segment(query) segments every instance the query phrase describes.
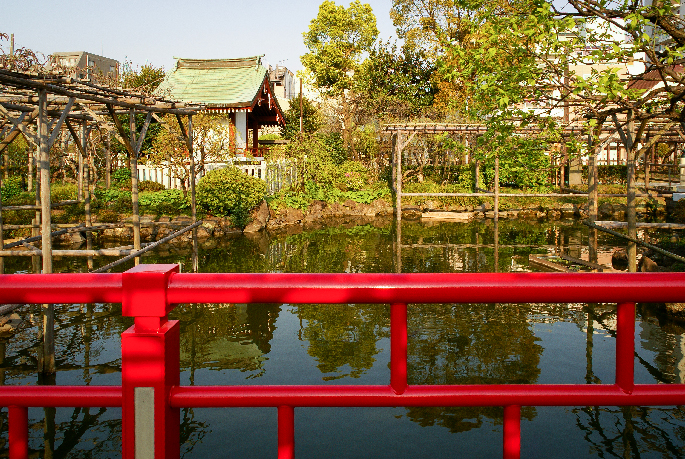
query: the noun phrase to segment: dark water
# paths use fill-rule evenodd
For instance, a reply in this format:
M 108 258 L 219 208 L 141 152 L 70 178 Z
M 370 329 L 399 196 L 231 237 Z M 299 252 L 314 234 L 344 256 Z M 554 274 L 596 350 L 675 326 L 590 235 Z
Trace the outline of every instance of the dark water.
M 178 306 L 171 316 L 181 321 L 181 383 L 190 385 L 239 384 L 387 384 L 389 380 L 389 307 L 382 305 L 289 305 L 193 304 Z M 525 305 L 481 304 L 474 305 L 409 305 L 409 384 L 612 383 L 614 379 L 614 309 L 608 305 L 563 304 Z M 500 222 L 496 231 L 492 222 L 424 224 L 403 222 L 400 245 L 392 222 L 378 221 L 364 224 L 349 224 L 296 234 L 240 236 L 201 243 L 195 263 L 200 272 L 398 272 L 492 272 L 529 271 L 529 253 L 554 253 L 559 247 L 578 257 L 587 251 L 588 232 L 581 224 Z M 502 449 L 502 408 L 297 408 L 296 413 L 296 454 L 298 458 L 499 457 Z M 640 408 L 592 407 L 523 407 L 522 412 L 522 457 L 673 458 L 685 456 L 685 410 L 681 407 Z M 57 384 L 120 385 L 120 335 L 132 322 L 120 316 L 120 305 L 96 304 L 92 305 L 56 305 Z M 276 457 L 276 409 L 182 409 L 182 456 L 187 458 L 230 457 Z M 30 444 L 34 457 L 110 458 L 120 456 L 120 409 L 30 409 Z M 642 307 L 638 307 L 635 377 L 637 383 L 685 383 L 685 329 Z M 0 344 L 0 377 L 6 385 L 37 384 L 36 361 L 39 345 L 39 308 L 24 308 L 21 332 Z M 194 258 L 190 247 L 169 247 L 144 258 L 144 262 L 180 263 L 184 272 L 193 270 Z M 56 260 L 57 271 L 84 271 L 86 260 Z M 6 260 L 6 272 L 32 271 L 31 259 Z M 619 241 L 600 234 L 598 251 L 606 256 Z M 7 413 L 1 412 L 3 454 L 7 457 Z

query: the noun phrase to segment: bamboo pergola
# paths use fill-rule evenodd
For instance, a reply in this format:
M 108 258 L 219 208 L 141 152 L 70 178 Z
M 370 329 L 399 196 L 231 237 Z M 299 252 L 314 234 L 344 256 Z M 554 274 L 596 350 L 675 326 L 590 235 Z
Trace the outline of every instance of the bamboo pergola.
M 40 212 L 40 249 L 25 240 L 19 242 L 34 255 L 42 257 L 42 273 L 52 273 L 52 246 L 53 228 L 51 222 L 50 182 L 51 176 L 49 154 L 61 131 L 66 129 L 73 138 L 81 158 L 88 158 L 88 136 L 93 128 L 105 130 L 116 138 L 126 149 L 131 161 L 131 169 L 133 217 L 132 221 L 134 237 L 133 246 L 103 251 L 93 251 L 89 236 L 87 249 L 83 251 L 69 251 L 62 254 L 74 256 L 121 255 L 137 256 L 147 249 L 141 248 L 138 190 L 137 163 L 150 123 L 161 114 L 175 115 L 189 151 L 190 167 L 194 170 L 192 127 L 192 116 L 204 107 L 164 99 L 95 83 L 90 80 L 77 79 L 54 73 L 24 73 L 0 68 L 0 155 L 17 136 L 21 135 L 37 149 L 40 175 L 40 189 L 37 206 L 24 206 Z M 54 373 L 54 312 L 51 305 L 44 305 L 44 361 L 41 367 L 42 373 Z M 88 234 L 107 225 L 92 226 L 90 207 L 90 188 L 88 184 L 83 197 L 86 213 L 85 230 Z M 196 228 L 195 189 L 194 174 L 190 176 L 192 224 L 186 230 Z M 0 264 L 4 255 L 17 255 L 5 252 L 2 222 L 2 203 L 0 199 Z M 128 115 L 130 123 L 128 136 L 118 115 Z M 135 123 L 135 114 L 146 114 L 142 128 L 138 130 Z M 89 171 L 85 160 L 84 179 L 89 184 Z M 188 130 L 184 128 L 182 116 L 188 118 Z M 106 160 L 109 169 L 109 154 Z
M 401 210 L 401 197 L 420 196 L 447 197 L 470 196 L 489 196 L 495 198 L 495 217 L 498 212 L 498 201 L 500 196 L 533 197 L 563 197 L 572 196 L 577 193 L 514 194 L 500 194 L 498 182 L 496 178 L 493 192 L 461 193 L 402 193 L 402 152 L 411 141 L 416 134 L 454 133 L 473 137 L 481 135 L 487 131 L 487 126 L 480 124 L 415 123 L 408 124 L 387 124 L 382 126 L 381 131 L 392 134 L 392 160 L 396 197 L 396 209 Z M 680 125 L 668 127 L 664 134 L 664 127 L 667 123 L 652 123 L 645 131 L 646 140 L 655 139 L 667 142 L 681 143 L 685 142 L 685 132 Z M 600 145 L 605 145 L 621 136 L 621 129 L 614 129 L 604 126 L 601 131 Z M 587 134 L 587 129 L 578 124 L 567 124 L 561 131 L 562 136 L 566 138 Z M 527 126 L 514 131 L 520 135 L 541 133 L 541 129 L 535 127 Z M 498 176 L 498 158 L 495 158 L 495 175 Z M 647 163 L 645 167 L 647 178 L 649 174 Z
M 500 197 L 566 197 L 586 194 L 588 198 L 588 207 L 591 222 L 597 220 L 598 197 L 603 196 L 618 196 L 598 194 L 597 150 L 618 138 L 627 147 L 626 151 L 632 147 L 631 123 L 621 123 L 614 114 L 613 120 L 615 128 L 602 125 L 599 131 L 599 142 L 595 143 L 586 128 L 577 123 L 570 123 L 567 116 L 565 125 L 561 130 L 562 138 L 568 139 L 572 136 L 588 135 L 589 165 L 590 180 L 587 194 L 571 190 L 564 193 L 551 193 L 501 194 L 499 188 L 499 158 L 495 156 L 494 175 L 494 191 L 480 190 L 478 180 L 478 163 L 476 163 L 476 193 L 402 193 L 402 152 L 417 134 L 457 133 L 472 138 L 482 135 L 487 131 L 487 126 L 480 124 L 411 123 L 403 124 L 389 124 L 381 126 L 381 132 L 391 133 L 392 150 L 391 154 L 392 174 L 394 185 L 397 228 L 397 246 L 401 248 L 402 197 L 457 197 L 461 196 L 472 197 L 492 197 L 494 201 L 495 238 L 497 239 Z M 678 124 L 664 120 L 653 120 L 644 130 L 645 143 L 650 146 L 653 154 L 657 142 L 685 143 L 685 130 L 682 123 Z M 654 196 L 647 194 L 637 195 L 634 188 L 635 176 L 634 167 L 629 167 L 627 193 L 619 196 L 627 197 L 629 210 L 628 221 L 629 232 L 635 232 L 635 196 Z M 515 130 L 516 135 L 536 134 L 542 132 L 538 127 L 526 126 Z M 645 156 L 645 183 L 649 187 L 649 162 Z M 632 270 L 635 263 L 635 252 L 629 245 L 629 255 L 633 253 Z M 594 257 L 596 260 L 596 230 L 594 230 Z M 398 252 L 397 265 L 401 267 L 401 259 Z M 627 156 L 626 161 L 631 162 Z

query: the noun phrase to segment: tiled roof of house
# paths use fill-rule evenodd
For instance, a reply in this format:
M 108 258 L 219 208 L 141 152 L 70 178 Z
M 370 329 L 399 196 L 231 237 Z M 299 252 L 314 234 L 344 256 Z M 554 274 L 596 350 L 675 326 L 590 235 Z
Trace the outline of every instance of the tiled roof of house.
M 658 70 L 652 70 L 638 76 L 635 80 L 629 81 L 628 88 L 633 89 L 652 89 L 657 85 L 663 82 L 661 74 Z M 683 66 L 679 64 L 673 66 L 674 73 L 681 74 L 685 70 Z
M 156 93 L 172 99 L 191 103 L 202 104 L 209 108 L 246 108 L 252 106 L 259 93 L 268 74 L 268 69 L 261 65 L 261 56 L 247 58 L 235 59 L 178 59 L 176 69 L 168 74 L 163 82 L 156 91 Z

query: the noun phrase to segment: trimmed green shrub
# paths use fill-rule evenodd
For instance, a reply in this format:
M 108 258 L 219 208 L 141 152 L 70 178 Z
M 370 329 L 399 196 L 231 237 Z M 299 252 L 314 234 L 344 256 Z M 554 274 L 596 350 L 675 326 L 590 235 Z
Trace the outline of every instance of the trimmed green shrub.
M 369 185 L 368 180 L 368 170 L 362 163 L 355 161 L 345 161 L 338 169 L 340 174 L 339 181 L 336 185 L 340 189 L 344 191 L 359 191 L 365 188 Z
M 598 168 L 599 184 L 627 184 L 627 165 L 599 165 Z M 583 168 L 583 175 L 585 183 L 587 183 L 588 171 L 588 167 L 586 164 Z
M 131 194 L 130 190 L 123 190 L 112 187 L 108 189 L 96 189 L 95 193 L 98 200 L 98 205 L 104 208 L 109 208 L 118 213 L 127 213 L 132 211 Z
M 245 174 L 233 167 L 229 167 L 211 171 L 200 180 L 197 187 L 197 202 L 199 207 L 207 213 L 217 216 L 231 216 L 233 221 L 240 226 L 244 226 L 247 222 L 250 210 L 263 200 L 266 194 L 266 183 L 262 180 Z
M 139 199 L 139 203 L 144 213 L 151 212 L 160 215 L 178 215 L 184 210 L 190 208 L 190 198 L 185 196 L 181 190 L 172 189 L 154 192 L 145 192 L 140 194 Z
M 147 181 L 141 181 L 138 186 L 139 192 L 156 192 L 165 190 L 164 185 L 153 181 L 145 180 Z
M 19 195 L 23 190 L 21 177 L 10 177 L 2 180 L 2 186 L 1 190 L 3 203 L 11 199 L 15 196 Z
M 54 183 L 51 187 L 51 201 L 54 203 L 69 200 L 73 200 L 77 199 L 78 193 L 78 185 L 71 183 Z
M 101 209 L 97 214 L 97 218 L 99 222 L 104 223 L 115 223 L 119 222 L 120 218 L 118 213 L 111 209 Z

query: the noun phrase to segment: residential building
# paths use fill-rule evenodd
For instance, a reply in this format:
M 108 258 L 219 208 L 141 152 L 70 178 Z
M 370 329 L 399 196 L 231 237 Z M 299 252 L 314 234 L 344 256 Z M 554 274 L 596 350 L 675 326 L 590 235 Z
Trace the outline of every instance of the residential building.
M 119 73 L 119 61 L 84 51 L 78 51 L 76 52 L 56 52 L 51 55 L 51 59 L 48 65 L 48 68 L 61 67 L 67 70 L 72 70 L 77 78 L 88 78 L 93 75 L 102 75 L 118 79 Z

